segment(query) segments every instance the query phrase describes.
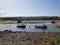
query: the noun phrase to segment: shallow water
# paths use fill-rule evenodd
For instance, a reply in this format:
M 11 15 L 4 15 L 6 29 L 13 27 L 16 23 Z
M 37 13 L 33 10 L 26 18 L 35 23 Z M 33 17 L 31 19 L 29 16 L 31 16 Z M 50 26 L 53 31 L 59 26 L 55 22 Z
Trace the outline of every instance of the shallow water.
M 8 30 L 16 31 L 20 31 L 33 32 L 59 32 L 60 30 L 60 29 L 57 29 L 56 26 L 57 24 L 45 23 L 41 23 L 37 24 L 23 24 L 27 26 L 26 27 L 25 29 L 17 28 L 17 25 L 22 25 L 20 24 L 0 24 L 0 29 L 1 31 Z M 43 30 L 45 29 L 37 29 L 36 30 L 35 25 L 43 25 L 43 24 L 49 27 L 48 28 L 48 29 Z

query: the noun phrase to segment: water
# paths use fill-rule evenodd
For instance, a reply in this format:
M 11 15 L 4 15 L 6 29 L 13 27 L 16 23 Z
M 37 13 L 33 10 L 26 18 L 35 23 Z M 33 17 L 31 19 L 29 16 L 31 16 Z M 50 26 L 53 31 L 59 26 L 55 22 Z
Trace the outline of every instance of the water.
M 17 25 L 22 25 L 20 24 L 0 24 L 0 29 L 1 31 L 8 30 L 16 31 L 20 31 L 33 32 L 59 32 L 60 30 L 60 29 L 57 29 L 56 26 L 57 24 L 45 23 L 42 23 L 38 24 L 23 24 L 27 26 L 26 27 L 25 29 L 17 28 Z M 35 25 L 43 25 L 43 24 L 49 27 L 48 28 L 48 29 L 43 30 L 45 29 L 37 29 L 36 30 Z

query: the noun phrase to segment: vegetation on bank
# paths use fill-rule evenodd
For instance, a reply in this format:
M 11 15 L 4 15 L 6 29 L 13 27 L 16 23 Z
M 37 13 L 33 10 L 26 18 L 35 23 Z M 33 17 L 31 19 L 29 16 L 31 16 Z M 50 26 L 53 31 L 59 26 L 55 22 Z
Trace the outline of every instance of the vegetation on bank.
M 17 21 L 7 20 L 9 21 L 5 21 L 2 23 L 7 24 L 17 24 Z
M 19 22 L 17 21 L 21 22 L 23 20 L 60 20 L 60 17 L 54 16 L 51 17 L 47 16 L 42 16 L 38 17 L 0 17 L 0 23 L 7 24 L 15 24 Z
M 38 16 L 40 17 L 36 16 L 38 17 L 0 17 L 1 20 L 60 20 L 60 17 L 56 16 Z
M 0 24 L 17 24 L 17 21 L 13 20 L 0 20 Z
M 60 33 L 58 32 L 46 32 L 44 36 L 44 40 L 48 41 L 46 42 L 49 43 L 51 45 L 60 45 Z M 57 34 L 58 34 L 58 35 L 57 36 Z

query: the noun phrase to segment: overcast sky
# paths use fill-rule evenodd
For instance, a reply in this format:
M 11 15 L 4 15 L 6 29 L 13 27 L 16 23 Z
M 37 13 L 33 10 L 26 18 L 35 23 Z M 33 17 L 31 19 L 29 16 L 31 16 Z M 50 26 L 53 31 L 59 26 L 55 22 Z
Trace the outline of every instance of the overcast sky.
M 59 16 L 60 15 L 60 0 L 0 0 L 0 14 L 2 14 L 1 16 Z M 3 14 L 2 13 L 3 13 Z

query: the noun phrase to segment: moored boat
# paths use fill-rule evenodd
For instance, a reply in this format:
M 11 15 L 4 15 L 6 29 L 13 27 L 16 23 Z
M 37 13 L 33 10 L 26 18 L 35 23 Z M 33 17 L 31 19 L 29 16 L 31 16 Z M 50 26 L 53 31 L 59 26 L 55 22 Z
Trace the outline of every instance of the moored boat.
M 60 25 L 55 26 L 58 28 L 56 29 L 60 29 Z
M 38 26 L 36 24 L 35 28 L 43 29 L 47 29 L 47 26 L 46 25 Z
M 17 28 L 26 28 L 26 25 L 17 25 Z

